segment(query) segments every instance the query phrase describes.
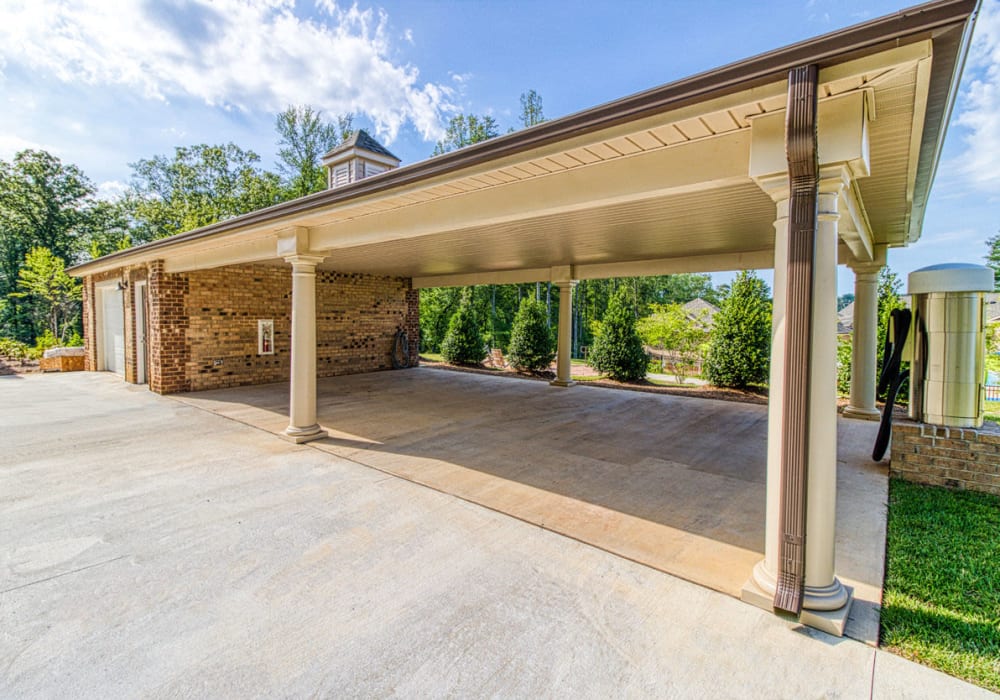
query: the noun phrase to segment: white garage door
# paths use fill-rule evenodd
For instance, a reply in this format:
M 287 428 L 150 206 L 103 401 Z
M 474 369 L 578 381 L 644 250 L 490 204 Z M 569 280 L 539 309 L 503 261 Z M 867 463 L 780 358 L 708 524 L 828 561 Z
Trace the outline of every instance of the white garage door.
M 125 362 L 125 353 L 123 299 L 122 291 L 113 287 L 102 289 L 102 348 L 104 369 L 120 374 L 124 374 Z

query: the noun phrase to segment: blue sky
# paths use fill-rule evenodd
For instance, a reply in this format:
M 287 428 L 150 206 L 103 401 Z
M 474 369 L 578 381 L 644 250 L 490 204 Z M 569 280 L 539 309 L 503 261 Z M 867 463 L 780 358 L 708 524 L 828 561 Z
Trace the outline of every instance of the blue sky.
M 879 0 L 812 0 L 759 3 L 713 2 L 476 2 L 415 0 L 351 5 L 325 0 L 217 0 L 211 1 L 5 0 L 0 11 L 0 159 L 25 147 L 43 147 L 80 166 L 108 197 L 122 190 L 130 175 L 129 162 L 171 152 L 176 145 L 232 141 L 261 154 L 264 167 L 274 168 L 274 115 L 288 104 L 311 104 L 331 115 L 350 111 L 407 163 L 428 157 L 449 116 L 459 111 L 492 114 L 504 129 L 516 125 L 520 93 L 532 87 L 542 95 L 546 117 L 554 118 L 794 42 L 902 9 L 905 5 Z M 996 0 L 985 1 L 920 242 L 906 250 L 890 250 L 889 265 L 900 273 L 944 261 L 982 262 L 986 238 L 1000 231 L 1000 11 Z M 840 292 L 852 291 L 852 274 L 841 271 Z

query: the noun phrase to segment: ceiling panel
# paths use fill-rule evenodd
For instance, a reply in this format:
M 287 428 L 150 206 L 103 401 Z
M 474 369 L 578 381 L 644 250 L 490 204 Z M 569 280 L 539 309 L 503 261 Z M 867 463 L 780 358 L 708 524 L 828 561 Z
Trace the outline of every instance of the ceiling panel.
M 322 265 L 326 269 L 408 277 L 509 270 L 572 264 L 587 264 L 643 260 L 763 249 L 773 245 L 774 204 L 756 185 L 749 183 L 719 190 L 630 203 L 492 226 L 476 227 L 419 237 L 338 250 Z

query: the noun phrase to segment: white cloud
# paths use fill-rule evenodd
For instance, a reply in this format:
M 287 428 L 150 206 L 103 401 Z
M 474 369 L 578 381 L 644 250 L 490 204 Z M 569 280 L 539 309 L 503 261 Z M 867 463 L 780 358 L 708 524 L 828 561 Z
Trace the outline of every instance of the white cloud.
M 0 159 L 11 160 L 17 152 L 30 149 L 35 150 L 44 150 L 57 155 L 59 151 L 55 147 L 25 139 L 13 134 L 0 132 Z
M 110 180 L 99 183 L 97 187 L 96 198 L 112 202 L 119 199 L 125 194 L 129 187 L 126 183 L 116 180 Z
M 388 16 L 354 6 L 344 9 L 331 0 L 317 0 L 318 19 L 304 19 L 296 14 L 294 0 L 193 0 L 175 3 L 139 2 L 114 3 L 103 0 L 12 0 L 7 0 L 4 20 L 0 27 L 0 62 L 18 63 L 68 83 L 128 87 L 151 99 L 193 98 L 228 109 L 278 111 L 291 104 L 312 104 L 333 114 L 351 111 L 369 116 L 381 136 L 391 142 L 404 124 L 409 123 L 428 141 L 442 136 L 442 114 L 452 110 L 450 87 L 429 82 L 420 84 L 417 68 L 393 62 L 387 35 Z
M 1000 170 L 997 166 L 1000 161 L 1000 5 L 995 1 L 987 1 L 982 6 L 977 22 L 966 71 L 974 77 L 962 98 L 962 108 L 957 120 L 958 125 L 967 129 L 964 139 L 967 147 L 961 157 L 959 166 L 975 187 L 988 192 L 1000 193 Z

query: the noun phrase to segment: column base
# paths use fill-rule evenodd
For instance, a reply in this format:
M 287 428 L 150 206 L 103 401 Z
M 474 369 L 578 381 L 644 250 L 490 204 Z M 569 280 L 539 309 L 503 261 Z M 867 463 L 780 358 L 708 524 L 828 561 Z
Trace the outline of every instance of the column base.
M 881 419 L 881 413 L 876 409 L 859 408 L 849 405 L 844 410 L 842 415 L 847 418 L 877 421 Z
M 279 436 L 284 440 L 298 444 L 325 438 L 328 437 L 328 432 L 324 430 L 317 424 L 302 428 L 290 426 Z
M 843 593 L 844 602 L 840 608 L 824 610 L 804 607 L 810 600 L 810 589 L 806 587 L 804 605 L 799 617 L 800 623 L 838 637 L 843 637 L 853 599 L 853 589 L 844 586 L 835 578 L 834 585 L 839 586 Z
M 576 382 L 572 380 L 567 380 L 555 379 L 550 381 L 550 386 L 566 387 L 575 386 Z
M 770 612 L 774 610 L 773 603 L 776 587 L 775 579 L 766 568 L 762 559 L 755 566 L 749 578 L 741 590 L 740 600 Z
M 843 636 L 853 598 L 853 590 L 834 578 L 833 584 L 822 588 L 806 587 L 804 592 L 803 607 L 797 619 L 800 623 L 838 637 Z M 775 587 L 774 577 L 765 569 L 764 562 L 760 561 L 755 567 L 750 577 L 741 590 L 741 600 L 769 612 L 774 612 L 773 602 Z

